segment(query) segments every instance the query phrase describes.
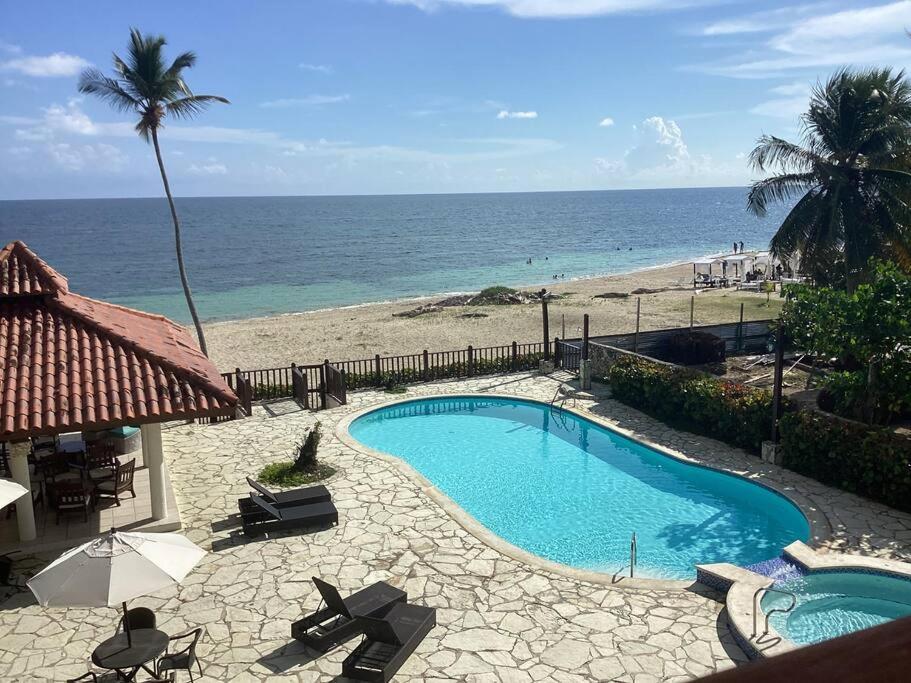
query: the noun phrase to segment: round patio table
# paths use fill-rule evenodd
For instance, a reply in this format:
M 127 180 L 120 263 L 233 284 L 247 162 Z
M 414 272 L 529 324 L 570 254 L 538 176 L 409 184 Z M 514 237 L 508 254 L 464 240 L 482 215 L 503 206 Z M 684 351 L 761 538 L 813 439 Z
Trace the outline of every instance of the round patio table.
M 126 632 L 118 633 L 100 644 L 94 651 L 92 655 L 92 660 L 95 665 L 102 668 L 116 670 L 118 674 L 128 681 L 133 680 L 141 667 L 155 678 L 156 673 L 144 665 L 154 660 L 165 652 L 170 638 L 165 632 L 155 629 L 132 629 L 131 634 L 132 645 L 128 645 L 128 641 Z

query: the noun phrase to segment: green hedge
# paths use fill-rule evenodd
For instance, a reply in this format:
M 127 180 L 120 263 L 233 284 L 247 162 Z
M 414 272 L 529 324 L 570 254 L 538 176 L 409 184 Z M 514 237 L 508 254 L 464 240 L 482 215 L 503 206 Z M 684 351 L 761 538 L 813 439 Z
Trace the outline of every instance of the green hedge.
M 656 417 L 672 425 L 759 453 L 762 441 L 769 438 L 771 431 L 772 395 L 770 391 L 723 381 L 692 370 L 655 363 L 633 356 L 620 356 L 609 370 L 608 378 L 614 398 Z
M 812 411 L 787 412 L 780 421 L 780 430 L 784 454 L 783 466 L 819 481 L 883 503 L 897 509 L 911 512 L 911 439 L 900 436 L 887 429 L 872 428 L 862 424 L 843 420 Z

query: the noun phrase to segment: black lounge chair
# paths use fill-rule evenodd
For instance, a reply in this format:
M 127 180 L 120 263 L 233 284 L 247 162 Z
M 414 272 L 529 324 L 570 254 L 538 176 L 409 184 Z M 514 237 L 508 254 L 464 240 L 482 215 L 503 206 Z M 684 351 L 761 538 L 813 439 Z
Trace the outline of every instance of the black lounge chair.
M 363 589 L 343 599 L 335 587 L 313 576 L 313 581 L 322 598 L 320 605 L 315 613 L 292 624 L 290 635 L 308 646 L 324 653 L 336 646 L 349 640 L 361 632 L 356 618 L 364 616 L 384 616 L 395 604 L 407 602 L 407 593 L 381 581 Z
M 263 499 L 270 503 L 277 508 L 331 501 L 331 494 L 325 486 L 320 485 L 301 488 L 275 493 L 266 488 L 248 476 L 246 480 L 250 487 L 261 495 Z M 254 510 L 259 509 L 253 501 L 252 494 L 246 497 L 238 499 L 238 507 L 242 516 Z
M 251 499 L 259 509 L 253 509 L 247 514 L 242 514 L 241 519 L 244 535 L 253 536 L 273 531 L 302 528 L 309 526 L 338 523 L 338 511 L 332 502 L 322 502 L 296 506 L 277 508 L 259 496 L 252 495 Z
M 342 676 L 353 679 L 381 683 L 385 683 L 393 677 L 424 638 L 436 624 L 436 609 L 410 604 L 396 604 L 383 618 L 359 617 L 357 621 L 365 636 L 361 643 L 344 659 L 342 666 Z

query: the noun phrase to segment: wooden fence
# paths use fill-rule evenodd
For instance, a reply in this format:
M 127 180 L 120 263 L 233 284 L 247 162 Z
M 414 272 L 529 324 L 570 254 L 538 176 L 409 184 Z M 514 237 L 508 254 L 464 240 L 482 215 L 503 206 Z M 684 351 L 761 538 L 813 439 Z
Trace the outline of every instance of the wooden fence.
M 244 383 L 252 401 L 293 398 L 306 408 L 319 409 L 327 407 L 328 403 L 345 402 L 348 390 L 369 387 L 383 387 L 424 382 L 442 379 L 459 378 L 536 369 L 544 354 L 544 341 L 535 343 L 512 343 L 507 345 L 443 351 L 424 351 L 420 353 L 384 357 L 377 354 L 373 358 L 337 361 L 327 360 L 320 364 L 249 370 L 236 369 L 233 373 L 223 373 L 222 376 L 235 392 Z M 548 352 L 554 347 L 549 343 Z

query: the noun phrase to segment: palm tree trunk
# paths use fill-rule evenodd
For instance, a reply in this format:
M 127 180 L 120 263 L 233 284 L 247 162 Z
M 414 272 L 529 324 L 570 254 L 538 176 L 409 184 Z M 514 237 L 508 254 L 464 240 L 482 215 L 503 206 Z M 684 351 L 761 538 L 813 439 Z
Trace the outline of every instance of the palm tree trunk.
M 204 355 L 208 356 L 207 347 L 204 334 L 194 302 L 185 269 L 182 250 L 180 227 L 179 221 L 162 158 L 157 135 L 157 128 L 151 127 L 151 135 L 160 172 L 169 205 L 174 227 L 175 245 L 180 278 L 186 300 L 196 331 L 200 348 Z

